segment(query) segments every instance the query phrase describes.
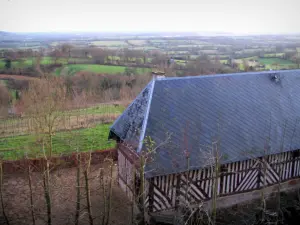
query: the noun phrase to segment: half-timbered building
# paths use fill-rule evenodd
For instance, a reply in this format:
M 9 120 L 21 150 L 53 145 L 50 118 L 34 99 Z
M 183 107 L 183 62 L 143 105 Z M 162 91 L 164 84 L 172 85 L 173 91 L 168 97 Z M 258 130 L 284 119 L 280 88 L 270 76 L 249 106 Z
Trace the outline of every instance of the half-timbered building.
M 146 198 L 145 202 L 148 212 L 152 213 L 175 209 L 180 204 L 186 204 L 191 205 L 210 200 L 216 192 L 219 197 L 249 192 L 300 177 L 300 129 L 299 125 L 300 107 L 300 70 L 289 71 L 280 71 L 258 72 L 173 78 L 156 78 L 152 80 L 112 126 L 109 137 L 118 140 L 118 176 L 120 185 L 130 198 L 135 192 L 139 177 L 135 170 L 140 166 L 139 161 L 141 156 L 146 157 L 144 170 Z M 152 145 L 146 143 L 148 138 Z

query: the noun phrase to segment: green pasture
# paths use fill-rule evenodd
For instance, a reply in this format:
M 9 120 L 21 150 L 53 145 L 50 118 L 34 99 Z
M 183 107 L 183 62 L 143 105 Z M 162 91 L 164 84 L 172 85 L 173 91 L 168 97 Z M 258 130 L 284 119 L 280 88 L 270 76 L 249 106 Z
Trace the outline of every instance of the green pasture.
M 258 58 L 258 61 L 262 64 L 267 65 L 276 63 L 282 65 L 294 65 L 294 63 L 292 61 L 279 58 Z
M 91 114 L 121 114 L 125 109 L 125 107 L 121 105 L 109 105 L 103 104 L 105 105 L 102 105 L 86 108 L 81 109 L 73 110 L 67 112 L 68 115 L 75 115 L 80 114 L 78 115 Z
M 110 124 L 101 124 L 94 127 L 77 130 L 68 131 L 60 132 L 56 133 L 53 137 L 53 155 L 69 154 L 77 150 L 81 152 L 84 152 L 92 150 L 102 150 L 112 148 L 116 145 L 114 141 L 108 141 L 108 136 Z M 14 160 L 18 159 L 23 158 L 25 154 L 31 158 L 42 157 L 43 155 L 42 147 L 41 143 L 36 136 L 32 135 L 26 135 L 22 136 L 18 136 L 5 138 L 0 138 L 0 151 L 1 157 L 5 160 Z
M 124 73 L 127 67 L 123 66 L 114 66 L 104 65 L 86 64 L 76 64 L 72 65 L 67 65 L 63 67 L 59 68 L 56 69 L 54 73 L 57 75 L 73 75 L 79 72 L 83 72 L 83 71 L 96 73 L 111 74 L 117 74 Z M 152 71 L 148 68 L 133 68 L 136 69 L 137 74 L 142 74 Z
M 3 59 L 0 59 L 0 69 L 3 69 L 5 67 L 5 63 Z
M 80 63 L 85 62 L 90 59 L 78 58 L 57 58 L 55 61 L 55 58 L 51 57 L 43 57 L 41 60 L 40 64 L 43 65 L 50 65 L 55 63 L 64 65 L 68 64 L 68 61 L 74 63 Z M 13 68 L 25 68 L 32 67 L 35 63 L 36 62 L 36 58 L 30 57 L 32 58 L 26 58 L 12 61 L 11 66 Z M 5 65 L 5 61 L 4 59 L 0 59 L 0 69 L 4 69 Z

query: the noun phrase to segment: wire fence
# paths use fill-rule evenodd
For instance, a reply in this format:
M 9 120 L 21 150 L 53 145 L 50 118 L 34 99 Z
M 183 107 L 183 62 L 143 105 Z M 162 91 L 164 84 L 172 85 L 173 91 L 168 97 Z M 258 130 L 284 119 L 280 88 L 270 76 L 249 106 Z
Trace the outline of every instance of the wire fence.
M 87 128 L 99 124 L 108 124 L 113 122 L 124 110 L 124 106 L 116 104 L 112 105 L 103 105 L 89 108 L 73 110 L 60 113 L 57 120 L 55 125 L 56 131 L 61 131 L 73 129 Z M 35 132 L 39 118 L 25 116 L 23 117 L 19 117 L 4 119 L 0 119 L 0 138 L 21 135 L 31 134 Z
M 109 149 L 114 148 L 115 142 L 108 139 L 109 129 L 114 120 L 123 112 L 124 107 L 119 105 L 106 105 L 83 109 L 67 111 L 58 113 L 57 119 L 55 120 L 53 132 L 51 132 L 52 140 L 53 154 L 57 156 L 71 153 L 75 151 L 85 151 Z M 28 117 L 23 117 L 19 118 L 0 119 L 0 157 L 6 160 L 13 160 L 23 158 L 24 156 L 33 158 L 40 157 L 48 150 L 49 135 L 48 124 L 43 124 L 41 129 L 41 124 L 44 121 L 40 118 Z M 41 146 L 45 144 L 45 149 Z M 45 143 L 41 142 L 45 139 Z

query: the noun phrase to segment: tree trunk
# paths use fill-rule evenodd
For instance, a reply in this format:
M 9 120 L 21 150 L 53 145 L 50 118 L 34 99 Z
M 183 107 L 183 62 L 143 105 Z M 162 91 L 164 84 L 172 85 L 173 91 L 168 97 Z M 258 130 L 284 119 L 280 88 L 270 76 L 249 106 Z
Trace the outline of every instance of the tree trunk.
M 28 162 L 28 183 L 30 194 L 30 205 L 32 220 L 32 224 L 35 225 L 35 216 L 34 205 L 33 196 L 32 185 L 31 170 L 30 162 L 28 160 L 27 164 Z
M 85 187 L 87 202 L 87 207 L 89 219 L 89 224 L 92 225 L 93 225 L 93 219 L 91 206 L 90 191 L 89 182 L 87 169 L 85 172 L 84 170 L 85 183 Z
M 100 186 L 102 186 L 103 194 L 104 209 L 103 212 L 102 224 L 104 225 L 105 224 L 107 215 L 106 216 L 107 211 L 106 190 L 104 176 L 104 171 L 105 170 L 101 169 L 100 174 Z
M 7 225 L 9 225 L 9 221 L 5 211 L 5 208 L 3 198 L 3 168 L 2 161 L 0 161 L 0 195 L 1 201 L 2 213 L 4 218 Z
M 52 224 L 52 220 L 51 219 L 52 215 L 51 204 L 50 185 L 50 173 L 49 162 L 50 161 L 46 160 L 46 167 L 43 176 L 43 178 L 44 194 L 45 198 L 47 211 L 47 224 L 50 225 Z
M 106 225 L 108 225 L 110 221 L 111 216 L 112 200 L 112 187 L 113 181 L 112 183 L 113 179 L 112 180 L 113 172 L 113 165 L 112 167 L 113 162 L 111 162 L 110 169 L 110 178 L 109 193 L 108 209 L 107 221 L 106 219 Z
M 76 202 L 76 208 L 75 221 L 75 225 L 78 225 L 79 223 L 80 206 L 81 193 L 80 188 L 80 181 L 81 165 L 81 159 L 80 154 L 77 154 L 77 163 L 76 180 L 76 195 L 77 193 Z
M 217 204 L 218 186 L 219 168 L 219 157 L 218 152 L 216 152 L 215 161 L 215 170 L 214 177 L 212 177 L 213 181 L 213 185 L 212 201 L 212 223 L 213 225 L 216 224 L 217 212 Z
M 87 206 L 89 220 L 89 224 L 92 225 L 93 225 L 93 221 L 92 208 L 90 196 L 89 178 L 88 176 L 90 167 L 91 159 L 91 153 L 89 153 L 89 158 L 87 164 L 85 168 L 84 174 L 85 182 L 85 190 L 86 194 Z
M 144 156 L 141 156 L 141 158 L 140 179 L 141 183 L 140 184 L 140 188 L 139 201 L 141 214 L 141 218 L 142 222 L 145 222 L 145 217 L 144 219 L 145 213 L 145 204 L 144 206 L 145 200 L 145 181 L 144 177 L 145 169 L 145 160 Z

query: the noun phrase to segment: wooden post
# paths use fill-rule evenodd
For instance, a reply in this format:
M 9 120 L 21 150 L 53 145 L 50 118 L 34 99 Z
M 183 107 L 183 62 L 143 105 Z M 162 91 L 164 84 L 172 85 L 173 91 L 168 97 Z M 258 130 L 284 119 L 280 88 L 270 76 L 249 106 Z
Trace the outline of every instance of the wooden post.
M 154 184 L 154 178 L 151 178 L 149 182 L 149 211 L 152 212 L 153 212 L 154 196 L 154 187 L 153 182 Z
M 180 176 L 182 175 L 178 174 L 176 176 L 177 180 L 176 187 L 175 202 L 175 209 L 178 209 L 179 205 L 180 201 L 179 203 L 180 188 L 180 183 L 181 181 Z
M 260 187 L 260 183 L 262 175 L 262 158 L 261 157 L 258 159 L 260 163 L 259 164 L 258 169 L 257 182 L 256 186 L 258 190 Z

